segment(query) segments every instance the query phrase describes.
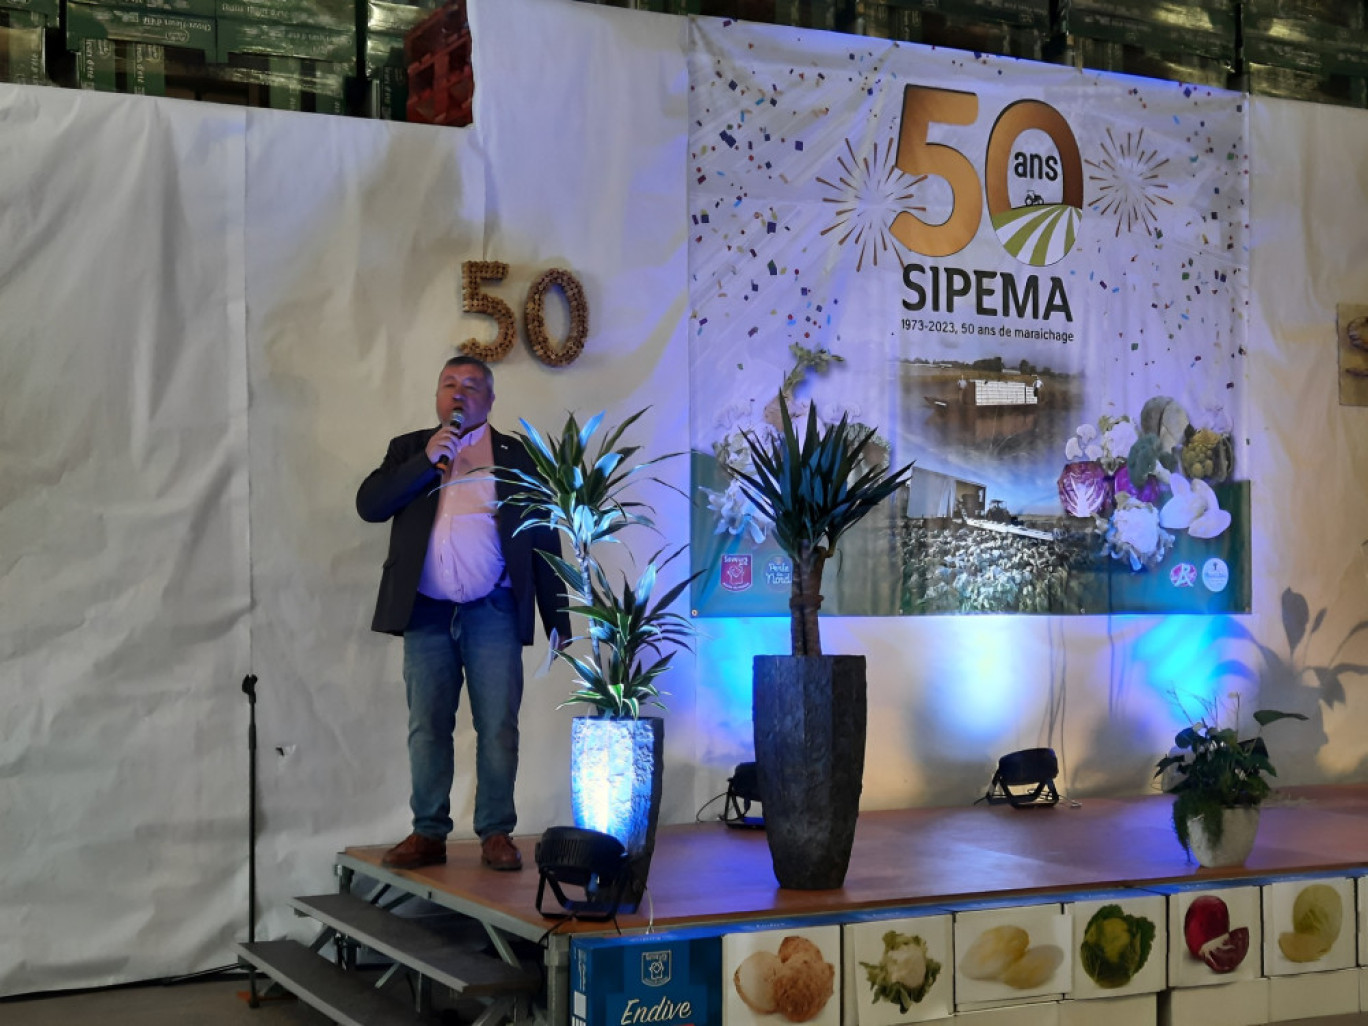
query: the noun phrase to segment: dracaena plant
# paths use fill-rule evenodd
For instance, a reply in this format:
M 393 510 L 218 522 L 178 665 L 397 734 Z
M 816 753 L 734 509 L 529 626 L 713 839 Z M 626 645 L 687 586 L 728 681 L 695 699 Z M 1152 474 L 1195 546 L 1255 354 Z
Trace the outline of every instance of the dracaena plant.
M 1266 776 L 1277 776 L 1262 736 L 1240 739 L 1235 728 L 1219 727 L 1203 719 L 1180 731 L 1175 738 L 1175 751 L 1157 762 L 1156 776 L 1161 776 L 1172 767 L 1177 780 L 1166 789 L 1175 796 L 1173 817 L 1176 835 L 1185 850 L 1190 850 L 1189 827 L 1192 817 L 1202 816 L 1204 828 L 1213 843 L 1219 843 L 1223 833 L 1223 809 L 1257 807 L 1272 790 Z M 1260 728 L 1282 719 L 1308 719 L 1304 714 L 1258 709 L 1252 716 Z
M 754 471 L 730 470 L 751 503 L 773 523 L 773 537 L 793 562 L 790 605 L 792 655 L 822 655 L 817 616 L 822 602 L 821 585 L 826 560 L 833 555 L 843 534 L 911 479 L 913 464 L 909 463 L 895 471 L 882 462 L 862 465 L 862 456 L 875 434 L 874 429 L 850 423 L 846 415 L 837 424 L 819 428 L 815 412 L 810 405 L 805 433 L 800 437 L 791 417 L 785 395 L 781 391 L 778 404 L 782 430 L 769 442 L 749 431 L 743 433 L 753 459 Z
M 545 524 L 562 533 L 570 558 L 543 553 L 566 587 L 569 613 L 583 618 L 586 630 L 571 641 L 588 640 L 588 654 L 577 655 L 563 647 L 555 653 L 575 671 L 574 691 L 562 706 L 584 702 L 599 716 L 637 719 L 646 703 L 664 708 L 657 680 L 669 666 L 679 647 L 686 646 L 693 632 L 691 621 L 670 609 L 692 577 L 654 597 L 659 571 L 685 550 L 681 548 L 662 558 L 663 548 L 652 555 L 634 583 L 624 574 L 616 587 L 595 555 L 599 544 L 619 542 L 618 533 L 630 526 L 654 527 L 646 504 L 626 498 L 625 490 L 654 465 L 678 455 L 673 453 L 634 463 L 639 446 L 621 444 L 622 435 L 645 413 L 642 409 L 598 437 L 605 416 L 601 412 L 581 427 L 571 413 L 558 436 L 544 436 L 524 419 L 518 437 L 536 469 L 531 473 L 508 468 L 497 472 L 518 490 L 507 500 L 530 510 L 529 523 Z

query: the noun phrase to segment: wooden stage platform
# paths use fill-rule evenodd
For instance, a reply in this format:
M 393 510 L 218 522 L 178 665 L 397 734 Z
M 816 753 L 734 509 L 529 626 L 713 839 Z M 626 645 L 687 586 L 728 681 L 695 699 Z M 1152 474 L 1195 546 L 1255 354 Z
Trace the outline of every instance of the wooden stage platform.
M 648 881 L 650 899 L 637 914 L 619 917 L 622 931 L 645 929 L 652 920 L 657 930 L 748 920 L 797 917 L 905 906 L 938 905 L 1000 897 L 1172 883 L 1368 869 L 1368 784 L 1284 789 L 1264 805 L 1255 849 L 1243 869 L 1204 870 L 1187 861 L 1172 831 L 1170 796 L 1122 799 L 1087 798 L 1077 805 L 1023 810 L 987 805 L 862 813 L 844 888 L 815 892 L 782 890 L 775 882 L 764 832 L 729 828 L 717 822 L 661 827 Z M 520 873 L 495 873 L 480 867 L 477 841 L 450 842 L 447 865 L 394 874 L 378 867 L 386 846 L 348 848 L 344 856 L 365 875 L 408 880 L 408 887 L 447 896 L 450 907 L 478 909 L 515 935 L 536 939 L 554 924 L 536 912 L 535 836 L 518 837 L 526 865 Z M 559 932 L 617 933 L 612 923 L 568 923 Z
M 775 883 L 764 833 L 709 823 L 661 827 L 650 872 L 647 899 L 637 914 L 619 916 L 618 924 L 551 921 L 536 913 L 535 836 L 518 837 L 526 865 L 520 873 L 496 873 L 480 867 L 477 841 L 450 842 L 447 865 L 397 873 L 379 868 L 385 846 L 348 848 L 338 859 L 343 870 L 384 882 L 475 918 L 508 935 L 546 943 L 549 1021 L 563 1022 L 564 978 L 570 936 L 733 925 L 919 907 L 945 907 L 1000 898 L 1064 895 L 1107 889 L 1246 879 L 1261 881 L 1306 873 L 1368 873 L 1368 784 L 1281 789 L 1264 806 L 1256 845 L 1244 868 L 1205 870 L 1188 861 L 1173 834 L 1170 796 L 1159 795 L 1124 799 L 1093 798 L 1048 808 L 1016 809 L 989 805 L 868 812 L 860 816 L 849 872 L 843 889 L 817 892 L 782 890 Z

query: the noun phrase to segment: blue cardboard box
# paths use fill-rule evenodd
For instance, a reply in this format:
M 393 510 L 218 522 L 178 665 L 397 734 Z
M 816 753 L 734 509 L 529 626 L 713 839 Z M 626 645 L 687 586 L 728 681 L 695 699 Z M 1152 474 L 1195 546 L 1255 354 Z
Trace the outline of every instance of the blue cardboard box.
M 653 1026 L 721 1026 L 721 939 L 715 936 L 667 939 L 657 936 L 571 939 L 571 1026 L 632 1026 L 649 1023 Z

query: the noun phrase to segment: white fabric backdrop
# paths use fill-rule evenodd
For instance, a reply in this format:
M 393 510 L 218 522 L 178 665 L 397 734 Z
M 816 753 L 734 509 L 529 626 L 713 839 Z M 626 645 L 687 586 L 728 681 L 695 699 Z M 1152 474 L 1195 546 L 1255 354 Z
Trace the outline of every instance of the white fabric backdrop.
M 222 960 L 245 903 L 245 706 L 238 685 L 249 663 L 247 412 L 242 288 L 243 112 L 46 89 L 0 89 L 0 274 L 3 483 L 0 487 L 0 861 L 0 993 L 116 982 Z
M 520 347 L 498 370 L 497 424 L 557 424 L 566 408 L 619 415 L 653 403 L 643 442 L 653 451 L 687 447 L 686 93 L 682 20 L 545 0 L 477 2 L 478 128 L 466 132 L 17 87 L 0 90 L 0 381 L 0 720 L 0 994 L 104 984 L 185 972 L 227 961 L 229 941 L 246 935 L 246 704 L 238 685 L 249 669 L 260 675 L 263 936 L 300 928 L 280 910 L 284 896 L 332 886 L 331 855 L 340 845 L 391 841 L 408 825 L 397 642 L 367 631 L 386 532 L 353 518 L 352 495 L 391 433 L 429 423 L 435 369 L 457 341 L 490 328 L 459 310 L 459 261 L 491 257 L 511 263 L 509 282 L 492 290 L 519 307 L 528 281 L 550 266 L 567 266 L 585 282 L 594 321 L 586 353 L 568 369 L 549 370 Z M 1346 676 L 1344 702 L 1318 705 L 1316 666 L 1368 660 L 1363 633 L 1334 650 L 1368 611 L 1363 513 L 1368 493 L 1365 411 L 1335 405 L 1333 306 L 1368 297 L 1368 114 L 1259 100 L 1250 105 L 1254 309 L 1250 321 L 1255 614 L 1240 618 L 828 620 L 826 647 L 870 656 L 872 705 L 864 807 L 966 803 L 982 791 L 998 754 L 1039 742 L 1057 746 L 1071 794 L 1142 793 L 1178 722 L 1164 691 L 1229 659 L 1249 671 L 1230 680 L 1255 702 L 1313 712 L 1317 722 L 1272 736 L 1281 782 L 1368 778 L 1368 701 L 1362 677 Z M 665 818 L 686 822 L 749 752 L 749 653 L 783 651 L 788 625 L 775 620 L 706 620 L 695 671 L 671 674 Z M 565 676 L 529 681 L 519 804 L 527 834 L 567 817 Z M 1286 655 L 1278 598 L 1290 586 L 1330 612 L 1284 673 L 1263 654 Z M 687 538 L 685 502 L 667 491 L 657 497 L 665 536 Z M 468 830 L 469 790 L 456 791 L 457 824 Z

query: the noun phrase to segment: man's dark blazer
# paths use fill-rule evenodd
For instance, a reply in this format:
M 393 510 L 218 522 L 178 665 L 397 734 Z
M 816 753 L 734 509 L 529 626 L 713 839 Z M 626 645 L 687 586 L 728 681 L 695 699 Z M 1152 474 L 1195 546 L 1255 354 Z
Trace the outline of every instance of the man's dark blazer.
M 437 427 L 403 434 L 391 440 L 382 464 L 363 481 L 356 496 L 356 510 L 365 521 L 379 523 L 392 518 L 389 545 L 371 629 L 392 634 L 403 634 L 411 615 L 438 506 L 440 474 L 426 456 L 425 446 Z M 519 634 L 522 645 L 531 645 L 535 637 L 534 600 L 548 637 L 553 627 L 563 640 L 571 635 L 561 581 L 537 549 L 560 553 L 559 535 L 552 529 L 538 526 L 514 533 L 526 512 L 504 501 L 518 490 L 513 484 L 496 480 L 496 496 L 500 503 L 496 515 L 498 535 L 517 608 Z M 533 466 L 519 440 L 490 428 L 495 466 L 533 472 Z

